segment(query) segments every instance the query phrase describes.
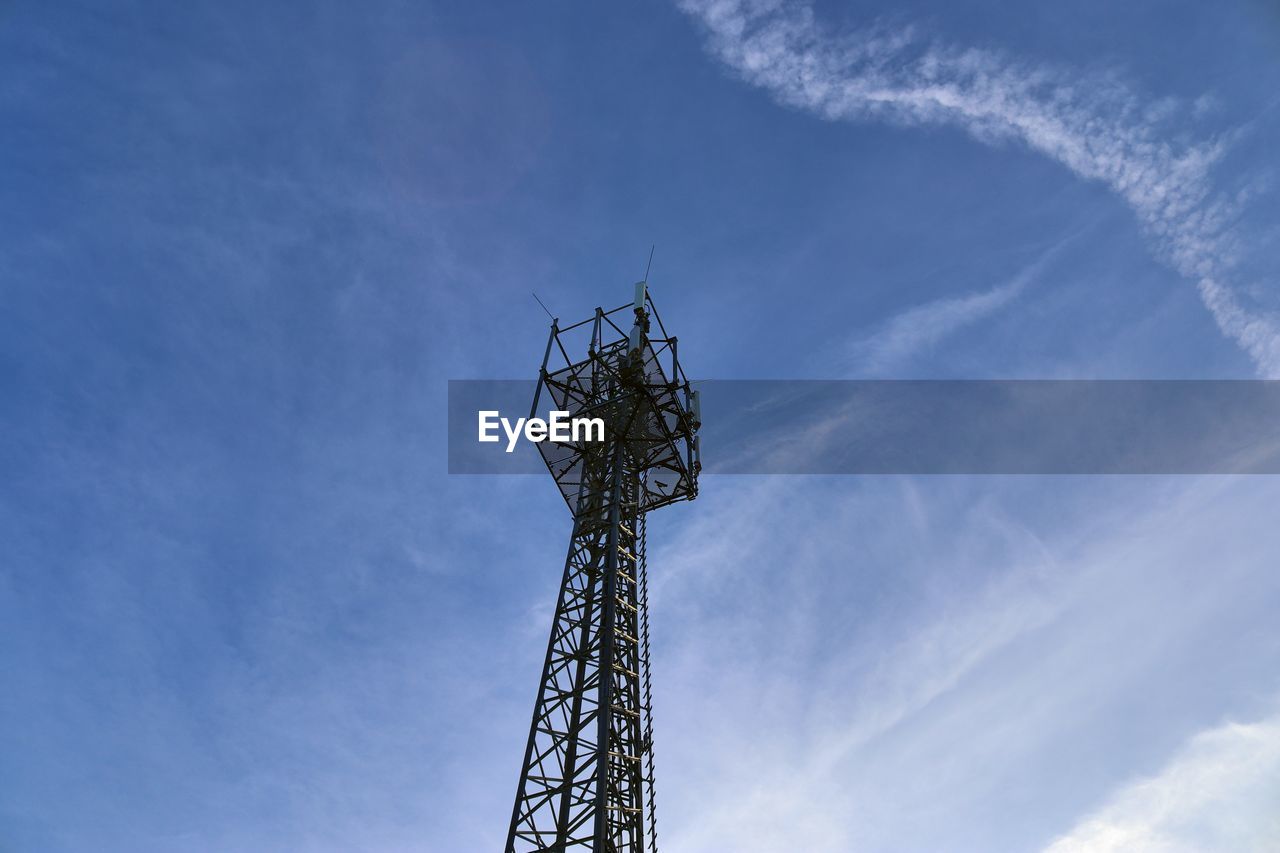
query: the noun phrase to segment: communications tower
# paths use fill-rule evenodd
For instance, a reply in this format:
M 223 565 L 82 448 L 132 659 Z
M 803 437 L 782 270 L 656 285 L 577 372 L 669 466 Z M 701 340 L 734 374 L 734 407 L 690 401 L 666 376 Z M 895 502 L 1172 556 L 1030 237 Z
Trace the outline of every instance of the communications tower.
M 573 515 L 572 533 L 505 848 L 506 853 L 558 852 L 637 853 L 656 851 L 645 540 L 645 514 L 658 507 L 697 497 L 699 402 L 677 358 L 677 339 L 667 334 L 643 282 L 636 283 L 634 301 L 562 329 L 553 321 L 530 417 L 534 417 L 544 393 L 556 411 L 605 420 L 604 440 L 536 444 Z

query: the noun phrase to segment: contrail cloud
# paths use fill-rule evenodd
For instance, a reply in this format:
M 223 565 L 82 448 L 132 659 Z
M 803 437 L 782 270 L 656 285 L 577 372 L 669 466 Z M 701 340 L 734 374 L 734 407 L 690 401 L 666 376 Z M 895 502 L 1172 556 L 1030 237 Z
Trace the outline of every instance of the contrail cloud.
M 828 120 L 892 122 L 903 125 L 952 125 L 985 143 L 1018 142 L 1052 159 L 1083 179 L 1101 182 L 1122 198 L 1137 218 L 1157 258 L 1193 282 L 1221 331 L 1245 350 L 1262 376 L 1280 377 L 1280 319 L 1274 313 L 1248 307 L 1228 282 L 1239 246 L 1231 231 L 1244 199 L 1216 192 L 1211 172 L 1226 151 L 1231 134 L 1191 143 L 1168 131 L 1168 101 L 1153 107 L 1116 79 L 1024 65 L 990 51 L 951 48 L 921 42 L 910 30 L 892 31 L 876 28 L 841 35 L 825 31 L 807 5 L 775 0 L 680 0 L 679 7 L 703 24 L 709 52 L 751 84 L 766 90 L 781 104 L 808 111 Z

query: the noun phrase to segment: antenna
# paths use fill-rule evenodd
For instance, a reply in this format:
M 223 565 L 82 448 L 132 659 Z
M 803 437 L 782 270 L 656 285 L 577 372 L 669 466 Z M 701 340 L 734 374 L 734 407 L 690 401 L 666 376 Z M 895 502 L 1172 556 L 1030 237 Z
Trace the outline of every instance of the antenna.
M 654 254 L 656 248 L 656 244 L 651 244 L 651 250 L 649 255 L 643 280 L 647 285 L 650 270 Z
M 552 320 L 553 322 L 557 322 L 557 318 L 552 315 L 552 314 L 542 302 L 535 292 L 531 292 L 533 297 Z

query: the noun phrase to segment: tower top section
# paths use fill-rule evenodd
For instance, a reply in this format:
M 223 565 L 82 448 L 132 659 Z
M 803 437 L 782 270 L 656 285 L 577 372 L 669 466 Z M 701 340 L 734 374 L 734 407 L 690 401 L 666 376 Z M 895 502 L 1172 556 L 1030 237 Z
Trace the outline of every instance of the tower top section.
M 697 480 L 701 465 L 697 433 L 700 426 L 700 401 L 678 359 L 677 337 L 668 334 L 643 281 L 635 284 L 633 301 L 608 311 L 597 307 L 594 316 L 563 328 L 553 320 L 530 416 L 536 416 L 540 400 L 572 417 L 601 418 L 605 426 L 604 441 L 588 440 L 565 442 L 542 441 L 537 446 L 570 509 L 577 513 L 586 462 L 598 453 L 622 453 L 629 468 L 640 472 L 639 513 L 697 496 Z

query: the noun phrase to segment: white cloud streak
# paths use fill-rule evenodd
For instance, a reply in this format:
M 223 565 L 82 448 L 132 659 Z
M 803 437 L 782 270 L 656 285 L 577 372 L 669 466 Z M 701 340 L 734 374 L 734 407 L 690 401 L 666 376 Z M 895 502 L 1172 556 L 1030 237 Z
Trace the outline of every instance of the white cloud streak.
M 1039 276 L 1062 244 L 1058 244 L 1005 282 L 986 290 L 969 293 L 962 296 L 937 299 L 908 309 L 890 318 L 872 334 L 856 342 L 853 347 L 855 362 L 868 373 L 882 375 L 898 370 L 921 354 L 935 347 L 952 334 L 995 313 L 1016 299 L 1035 278 Z
M 1248 306 L 1227 282 L 1238 250 L 1230 228 L 1243 200 L 1216 194 L 1210 172 L 1226 151 L 1229 135 L 1197 143 L 1175 142 L 1167 128 L 1171 102 L 1145 106 L 1137 95 L 1110 77 L 1088 79 L 1080 74 L 1022 65 L 993 52 L 921 44 L 910 31 L 869 30 L 840 37 L 825 32 L 808 6 L 779 0 L 680 0 L 681 8 L 705 25 L 709 51 L 746 81 L 769 92 L 778 102 L 833 120 L 864 121 L 883 120 L 906 125 L 952 125 L 985 143 L 1017 141 L 1061 164 L 1082 179 L 1104 183 L 1127 203 L 1151 242 L 1156 256 L 1193 282 L 1221 331 L 1245 350 L 1262 376 L 1280 376 L 1280 317 Z
M 1103 853 L 1138 850 L 1160 853 L 1208 850 L 1270 850 L 1280 843 L 1280 740 L 1280 713 L 1267 719 L 1250 724 L 1231 723 L 1199 733 L 1158 775 L 1129 784 L 1113 795 L 1103 807 L 1046 848 L 1046 853 Z

